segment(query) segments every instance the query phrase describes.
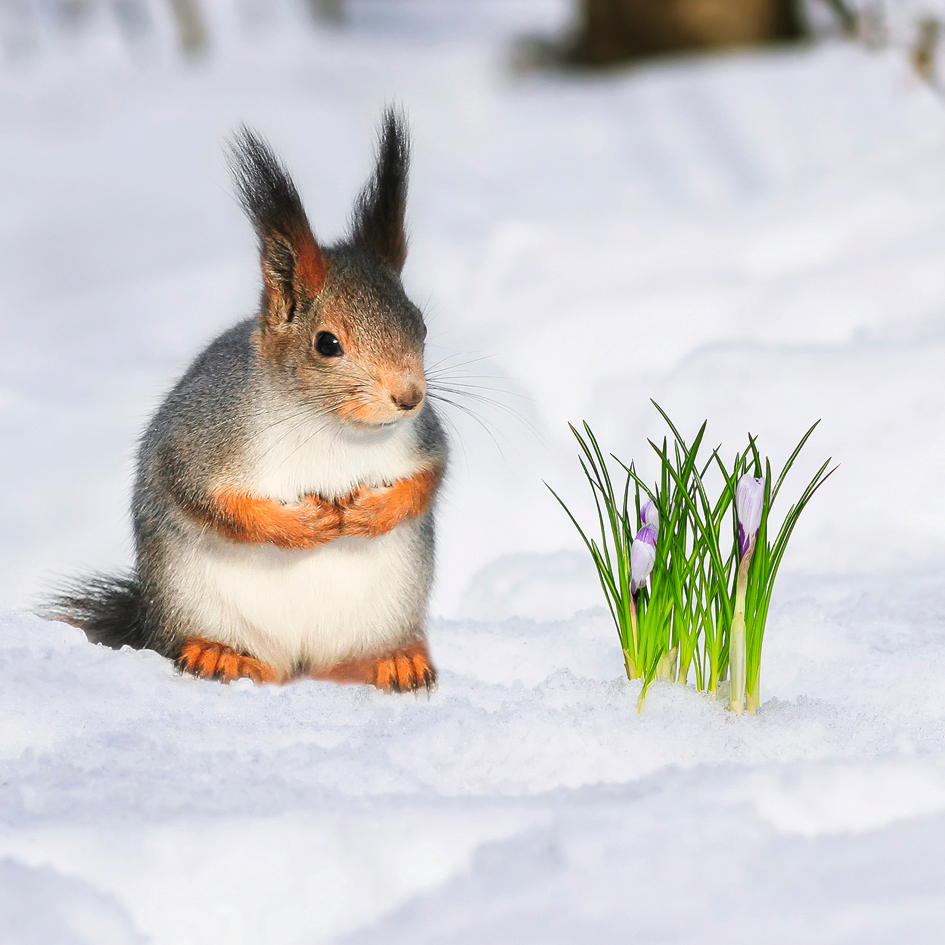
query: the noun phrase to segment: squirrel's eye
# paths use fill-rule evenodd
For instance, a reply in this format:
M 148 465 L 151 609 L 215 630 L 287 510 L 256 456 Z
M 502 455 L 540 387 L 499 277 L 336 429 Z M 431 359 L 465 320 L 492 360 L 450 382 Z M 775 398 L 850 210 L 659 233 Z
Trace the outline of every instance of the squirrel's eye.
M 325 331 L 320 331 L 316 336 L 315 343 L 315 347 L 318 353 L 325 357 L 339 357 L 344 353 L 341 345 L 336 336 L 329 332 Z

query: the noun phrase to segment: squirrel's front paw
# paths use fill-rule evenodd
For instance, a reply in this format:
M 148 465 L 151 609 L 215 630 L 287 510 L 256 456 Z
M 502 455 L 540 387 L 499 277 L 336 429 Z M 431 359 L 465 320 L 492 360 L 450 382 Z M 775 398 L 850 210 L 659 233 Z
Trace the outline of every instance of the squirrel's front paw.
M 343 527 L 343 511 L 338 505 L 315 495 L 310 495 L 305 497 L 300 507 L 299 518 L 309 532 L 308 540 L 301 543 L 304 547 L 314 547 L 340 537 L 344 534 Z
M 242 655 L 230 646 L 206 639 L 194 637 L 185 641 L 175 662 L 178 669 L 182 672 L 188 672 L 199 677 L 215 679 L 226 682 L 245 677 L 253 679 L 256 683 L 273 683 L 279 681 L 277 673 L 269 665 L 252 657 Z
M 392 529 L 400 520 L 391 502 L 394 492 L 394 487 L 387 486 L 373 489 L 361 488 L 337 503 L 341 513 L 341 530 L 343 535 L 357 537 L 376 537 Z

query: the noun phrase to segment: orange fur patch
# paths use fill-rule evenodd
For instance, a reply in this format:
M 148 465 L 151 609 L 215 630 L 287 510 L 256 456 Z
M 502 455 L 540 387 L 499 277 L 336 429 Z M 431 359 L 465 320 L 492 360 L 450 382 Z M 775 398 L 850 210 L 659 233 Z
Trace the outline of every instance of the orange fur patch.
M 327 262 L 313 235 L 310 231 L 306 230 L 294 236 L 294 248 L 297 256 L 296 269 L 297 278 L 309 289 L 312 294 L 317 294 L 321 289 L 327 274 Z
M 212 494 L 212 524 L 224 535 L 232 540 L 250 543 L 270 543 L 285 549 L 303 549 L 312 548 L 338 537 L 341 533 L 341 512 L 337 506 L 316 496 L 308 496 L 302 503 L 292 506 L 253 496 L 241 491 L 222 488 Z
M 392 403 L 384 404 L 378 401 L 365 403 L 357 401 L 353 403 L 343 403 L 336 410 L 337 414 L 344 419 L 351 420 L 365 424 L 376 424 L 391 420 L 398 414 Z
M 413 476 L 397 480 L 391 486 L 378 489 L 359 489 L 350 497 L 340 503 L 342 510 L 342 534 L 351 536 L 374 537 L 388 532 L 401 523 L 425 514 L 429 509 L 442 475 L 442 465 L 437 465 L 422 470 Z
M 336 665 L 325 673 L 315 674 L 315 678 L 342 683 L 355 683 L 372 685 L 388 691 L 413 691 L 424 688 L 430 691 L 436 684 L 436 671 L 431 662 L 426 644 L 421 642 L 379 658 L 366 658 Z
M 242 655 L 228 645 L 197 637 L 186 640 L 175 663 L 180 670 L 200 677 L 228 682 L 241 678 L 251 678 L 257 683 L 273 683 L 279 681 L 278 675 L 269 665 L 254 658 Z

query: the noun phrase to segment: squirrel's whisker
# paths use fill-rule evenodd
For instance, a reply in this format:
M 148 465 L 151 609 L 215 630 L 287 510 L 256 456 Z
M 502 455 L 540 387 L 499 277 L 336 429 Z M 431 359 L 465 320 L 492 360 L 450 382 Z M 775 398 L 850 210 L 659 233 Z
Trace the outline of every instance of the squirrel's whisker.
M 481 426 L 490 437 L 495 445 L 500 455 L 505 455 L 499 442 L 493 432 L 485 422 L 473 409 L 466 405 L 457 402 L 446 397 L 439 393 L 429 393 L 429 395 L 432 399 L 449 404 L 467 414 Z
M 466 397 L 484 405 L 491 406 L 502 411 L 524 426 L 531 433 L 540 440 L 542 436 L 531 422 L 512 406 L 503 403 L 496 399 L 480 393 L 455 388 L 451 386 L 439 385 L 431 385 L 429 389 L 436 392 L 446 392 L 458 397 Z

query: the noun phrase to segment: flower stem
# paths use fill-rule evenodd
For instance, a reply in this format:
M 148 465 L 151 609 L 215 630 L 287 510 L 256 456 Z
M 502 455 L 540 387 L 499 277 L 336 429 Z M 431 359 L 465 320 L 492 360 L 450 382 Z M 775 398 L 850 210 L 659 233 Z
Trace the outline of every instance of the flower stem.
M 639 670 L 636 665 L 636 661 L 640 654 L 638 618 L 635 595 L 631 595 L 629 603 L 630 620 L 631 624 L 632 650 L 624 650 L 627 669 L 629 679 L 639 678 L 640 674 Z
M 736 585 L 736 597 L 730 635 L 729 663 L 730 671 L 730 710 L 740 715 L 745 710 L 747 665 L 745 616 L 748 574 L 755 547 L 755 539 L 753 535 L 739 563 Z

